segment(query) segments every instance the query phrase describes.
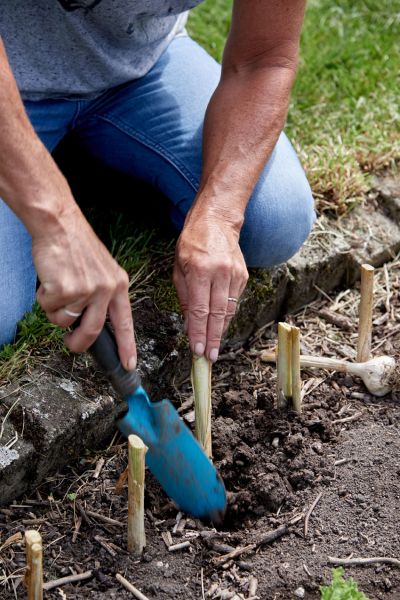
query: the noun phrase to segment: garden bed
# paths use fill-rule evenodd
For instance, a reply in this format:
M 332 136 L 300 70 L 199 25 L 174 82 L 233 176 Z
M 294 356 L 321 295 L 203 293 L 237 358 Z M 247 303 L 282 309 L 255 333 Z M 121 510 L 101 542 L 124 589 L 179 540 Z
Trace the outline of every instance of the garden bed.
M 146 523 L 147 547 L 142 561 L 135 561 L 126 552 L 127 489 L 114 490 L 127 461 L 125 441 L 117 437 L 101 450 L 87 455 L 43 483 L 34 494 L 0 510 L 0 537 L 1 591 L 4 600 L 25 597 L 21 580 L 25 563 L 23 544 L 18 540 L 1 550 L 1 546 L 11 536 L 32 527 L 40 530 L 44 539 L 45 581 L 76 573 L 92 571 L 91 579 L 47 592 L 46 597 L 75 599 L 132 597 L 114 578 L 120 572 L 151 600 L 214 598 L 248 598 L 249 581 L 258 579 L 257 597 L 264 599 L 319 598 L 319 585 L 330 580 L 328 557 L 400 557 L 397 515 L 400 490 L 399 477 L 399 396 L 395 394 L 379 399 L 371 397 L 359 382 L 347 375 L 308 371 L 302 374 L 305 391 L 303 415 L 274 409 L 275 367 L 259 361 L 260 350 L 274 347 L 277 327 L 273 324 L 256 333 L 246 346 L 227 348 L 213 371 L 213 455 L 229 492 L 230 504 L 224 525 L 219 530 L 183 515 L 177 526 L 177 511 L 148 474 L 146 494 Z M 319 299 L 289 319 L 302 329 L 303 352 L 354 359 L 355 352 L 358 291 L 348 289 L 331 298 Z M 373 353 L 400 356 L 400 261 L 396 260 L 378 271 L 374 318 Z M 395 599 L 400 597 L 400 568 L 380 563 L 362 567 L 346 568 L 370 599 Z M 166 390 L 188 422 L 192 422 L 189 381 L 185 381 Z M 324 307 L 347 318 L 346 331 L 324 320 Z M 231 549 L 255 543 L 256 547 L 229 561 L 219 558 Z M 173 553 L 166 547 L 172 542 L 190 541 L 190 547 Z M 315 499 L 319 499 L 305 526 L 305 518 Z M 115 519 L 119 524 L 106 523 L 101 517 Z M 103 464 L 98 477 L 94 477 L 95 469 Z M 272 530 L 278 538 L 270 543 Z M 87 387 L 99 388 L 94 380 Z

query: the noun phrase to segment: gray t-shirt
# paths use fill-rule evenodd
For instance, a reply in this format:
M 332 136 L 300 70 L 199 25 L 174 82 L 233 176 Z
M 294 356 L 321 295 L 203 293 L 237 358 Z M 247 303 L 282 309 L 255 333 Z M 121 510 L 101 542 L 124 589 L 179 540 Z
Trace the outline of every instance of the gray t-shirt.
M 140 77 L 148 72 L 174 37 L 184 30 L 188 10 L 203 0 L 34 0 L 0 0 L 0 31 L 14 75 L 23 98 L 34 100 L 65 97 L 70 98 L 94 97 L 107 89 Z

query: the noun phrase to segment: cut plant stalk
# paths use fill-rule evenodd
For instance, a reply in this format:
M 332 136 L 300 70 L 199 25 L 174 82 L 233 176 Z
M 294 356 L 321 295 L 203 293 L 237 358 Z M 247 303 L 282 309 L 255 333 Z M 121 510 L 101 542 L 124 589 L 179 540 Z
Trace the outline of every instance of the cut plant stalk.
M 25 576 L 25 584 L 27 588 L 28 596 L 28 600 L 43 600 L 43 576 L 42 539 L 40 533 L 36 530 L 29 530 L 24 533 L 25 535 L 27 569 Z
M 292 389 L 292 402 L 294 411 L 300 413 L 302 410 L 301 376 L 300 369 L 300 329 L 296 327 L 292 326 L 291 329 L 291 367 Z
M 147 448 L 141 439 L 135 435 L 128 436 L 128 549 L 135 557 L 140 557 L 146 544 L 146 540 L 144 524 L 144 498 L 145 476 L 145 456 Z
M 288 402 L 288 399 L 292 397 L 292 371 L 291 367 L 292 355 L 292 341 L 291 326 L 285 323 L 279 322 L 278 327 L 277 380 L 277 408 L 282 409 L 286 407 Z
M 193 355 L 191 377 L 194 396 L 195 416 L 195 434 L 197 439 L 204 449 L 208 457 L 212 458 L 211 414 L 212 412 L 211 395 L 211 372 L 212 366 L 210 361 L 203 356 Z
M 372 327 L 373 298 L 374 278 L 374 267 L 364 263 L 361 267 L 361 281 L 360 296 L 359 317 L 358 330 L 357 353 L 357 363 L 367 362 L 370 358 L 371 347 Z
M 307 356 L 302 355 L 300 358 L 300 364 L 302 368 L 317 368 L 345 372 L 360 377 L 371 394 L 379 397 L 389 393 L 396 384 L 398 377 L 398 369 L 394 357 L 382 356 L 373 358 L 366 362 L 358 363 L 351 363 L 343 360 L 330 358 Z M 271 352 L 263 351 L 260 356 L 261 360 L 265 362 L 276 362 L 276 352 Z

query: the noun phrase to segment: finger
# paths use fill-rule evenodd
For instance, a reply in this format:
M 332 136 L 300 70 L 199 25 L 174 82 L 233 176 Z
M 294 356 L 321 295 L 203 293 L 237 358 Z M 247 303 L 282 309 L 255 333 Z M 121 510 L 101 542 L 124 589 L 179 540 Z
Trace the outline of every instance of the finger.
M 199 356 L 203 355 L 205 351 L 207 339 L 207 326 L 210 308 L 210 289 L 211 283 L 208 277 L 200 277 L 193 275 L 186 277 L 188 296 L 187 327 L 190 347 L 192 352 Z
M 128 294 L 127 292 L 119 293 L 114 296 L 109 305 L 109 314 L 110 320 L 113 326 L 118 349 L 119 356 L 121 363 L 126 370 L 135 370 L 137 362 L 137 354 L 134 331 L 132 312 Z
M 176 289 L 180 305 L 184 318 L 184 330 L 187 335 L 188 331 L 188 291 L 184 275 L 178 264 L 175 264 L 173 274 L 173 282 Z
M 246 287 L 249 275 L 243 256 L 242 255 L 242 260 L 236 268 L 231 280 L 228 298 L 232 298 L 237 300 L 237 303 L 233 300 L 229 300 L 224 325 L 224 334 L 227 330 L 231 320 L 237 311 L 238 303 Z
M 246 268 L 242 276 L 237 276 L 232 278 L 229 289 L 227 309 L 225 317 L 224 326 L 223 332 L 225 333 L 229 326 L 231 320 L 235 314 L 237 310 L 238 304 L 241 296 L 246 286 L 248 276 Z
M 46 315 L 49 321 L 59 326 L 64 328 L 69 327 L 81 316 L 86 306 L 87 302 L 82 302 L 68 305 L 53 312 L 46 312 Z
M 228 299 L 230 282 L 228 277 L 219 276 L 212 284 L 210 298 L 210 313 L 208 318 L 207 331 L 207 336 L 206 355 L 213 363 L 217 360 L 221 341 L 228 304 Z
M 237 309 L 238 301 L 236 302 L 232 299 L 234 298 L 238 300 L 239 298 L 238 293 L 232 292 L 230 289 L 228 299 L 227 309 L 224 321 L 223 333 L 225 333 L 227 330 L 229 326 L 230 322 L 235 314 Z
M 36 296 L 38 302 L 46 314 L 55 313 L 61 309 L 68 308 L 73 312 L 81 312 L 84 307 L 89 303 L 90 295 L 81 290 L 77 290 L 75 286 L 69 288 L 65 285 L 56 285 L 46 283 L 39 286 Z
M 103 327 L 106 319 L 107 311 L 107 303 L 94 302 L 94 303 L 88 305 L 85 310 L 78 327 L 73 332 L 65 334 L 64 339 L 67 346 L 72 352 L 84 352 L 94 343 Z
M 37 291 L 36 296 L 38 302 L 46 314 L 55 312 L 67 303 L 67 299 L 64 300 L 63 296 L 60 292 L 60 289 L 56 290 L 56 289 L 52 284 L 42 283 L 39 287 Z

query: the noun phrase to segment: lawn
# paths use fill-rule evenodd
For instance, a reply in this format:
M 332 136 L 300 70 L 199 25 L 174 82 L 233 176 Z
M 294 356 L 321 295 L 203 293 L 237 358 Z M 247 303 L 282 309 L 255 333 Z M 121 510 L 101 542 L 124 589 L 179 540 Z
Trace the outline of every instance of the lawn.
M 369 186 L 369 172 L 394 164 L 400 156 L 399 86 L 400 44 L 400 0 L 338 0 L 309 0 L 302 36 L 300 64 L 290 106 L 286 130 L 300 155 L 312 185 L 320 209 L 329 208 L 341 212 L 360 198 Z M 216 59 L 220 60 L 229 26 L 232 1 L 228 0 L 208 0 L 191 12 L 189 31 Z
M 329 209 L 338 213 L 344 212 L 360 199 L 370 186 L 369 174 L 373 171 L 394 164 L 400 155 L 399 115 L 398 100 L 400 53 L 400 0 L 372 0 L 355 2 L 351 0 L 309 0 L 302 37 L 300 65 L 292 96 L 286 130 L 299 153 L 310 179 L 319 210 Z M 116 231 L 111 236 L 113 253 L 130 274 L 133 289 L 143 288 L 143 282 L 153 288 L 152 293 L 163 297 L 157 299 L 161 306 L 165 297 L 172 294 L 166 274 L 154 268 L 154 256 L 149 260 L 150 247 L 158 253 L 152 241 L 149 247 L 147 234 L 130 231 L 121 233 L 116 220 Z M 0 381 L 9 380 L 29 358 L 48 352 L 49 347 L 63 348 L 61 332 L 47 321 L 37 308 L 23 324 L 17 345 L 6 347 L 0 354 Z M 231 0 L 207 0 L 191 12 L 188 27 L 191 34 L 217 59 L 221 59 L 225 39 L 229 29 L 231 9 Z M 157 287 L 150 284 L 157 270 Z M 176 303 L 175 295 L 171 301 Z

